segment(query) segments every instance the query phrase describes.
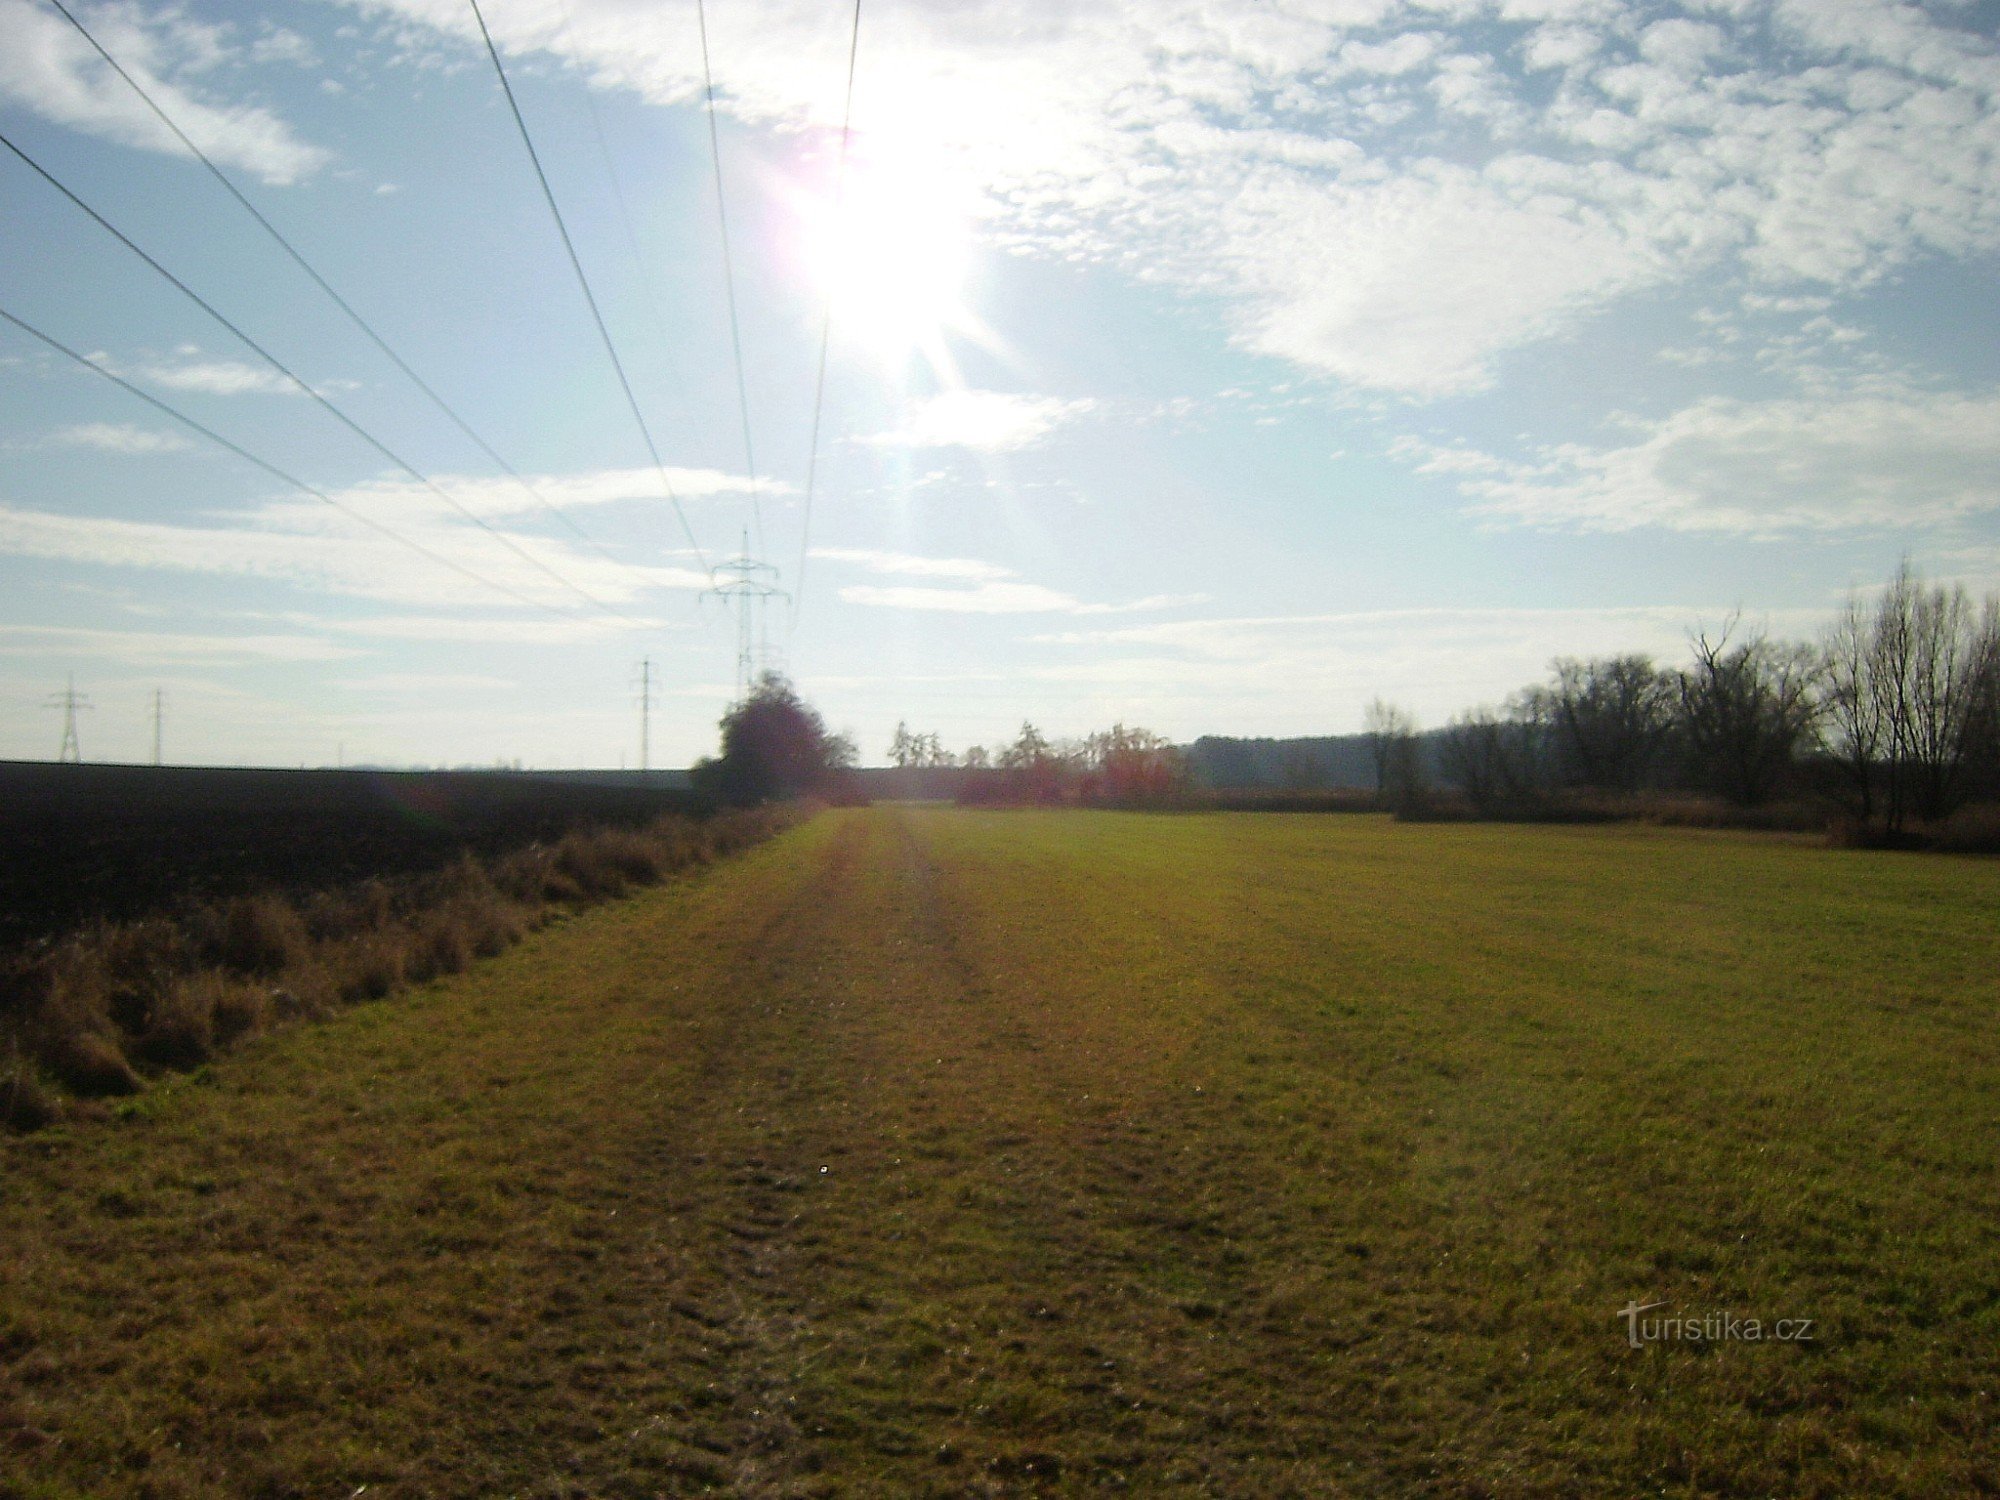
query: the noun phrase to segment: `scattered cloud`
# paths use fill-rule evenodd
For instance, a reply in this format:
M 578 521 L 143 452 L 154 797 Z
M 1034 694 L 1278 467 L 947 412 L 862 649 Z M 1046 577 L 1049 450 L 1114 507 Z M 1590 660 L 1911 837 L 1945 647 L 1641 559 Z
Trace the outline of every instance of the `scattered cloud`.
M 1058 613 L 1084 615 L 1146 611 L 1202 601 L 1206 595 L 1158 595 L 1119 604 L 1087 603 L 1059 590 L 1020 579 L 1014 569 L 977 559 L 925 556 L 871 549 L 815 548 L 811 556 L 861 567 L 875 575 L 950 580 L 961 586 L 926 584 L 858 584 L 842 587 L 837 594 L 846 603 L 872 607 L 959 614 L 1009 614 Z
M 427 511 L 408 506 L 382 507 L 380 494 L 364 496 L 355 508 L 381 507 L 380 518 L 414 543 L 479 575 L 488 587 L 313 501 L 280 501 L 208 524 L 178 524 L 53 513 L 0 504 L 0 555 L 141 571 L 257 578 L 310 592 L 443 610 L 491 607 L 498 589 L 517 599 L 563 611 L 579 608 L 576 596 L 495 539 L 473 530 L 433 502 Z M 513 541 L 592 596 L 622 607 L 653 591 L 690 591 L 708 586 L 707 574 L 691 567 L 621 564 L 553 538 L 518 535 Z M 534 619 L 528 639 L 565 640 L 563 618 Z M 647 623 L 599 616 L 578 622 L 599 633 L 615 632 Z
M 93 422 L 68 425 L 58 429 L 41 438 L 18 446 L 46 448 L 81 448 L 113 453 L 136 455 L 152 455 L 189 451 L 195 445 L 177 434 L 148 429 L 129 424 Z
M 336 661 L 360 654 L 355 650 L 319 637 L 304 635 L 223 634 L 115 631 L 73 627 L 0 624 L 0 655 L 51 655 L 108 660 L 124 664 L 165 664 L 237 660 L 276 661 L 302 663 Z
M 276 29 L 245 43 L 230 30 L 197 22 L 177 7 L 116 6 L 93 10 L 89 22 L 107 48 L 203 150 L 219 162 L 248 171 L 273 186 L 291 185 L 312 176 L 332 159 L 326 151 L 300 140 L 286 122 L 259 105 L 215 102 L 212 87 L 195 88 L 183 81 L 234 57 L 260 62 L 302 60 L 310 51 L 295 34 Z M 84 39 L 57 14 L 31 0 L 0 0 L 0 99 L 55 123 L 125 145 L 172 155 L 185 151 L 133 90 L 108 67 Z
M 116 371 L 170 390 L 225 396 L 248 394 L 301 395 L 299 388 L 273 369 L 229 360 L 184 359 L 175 363 L 154 362 L 126 369 L 116 368 L 107 358 L 97 361 Z
M 864 439 L 876 445 L 927 448 L 961 447 L 981 451 L 1001 451 L 1035 446 L 1063 424 L 1092 409 L 1094 403 L 1087 399 L 1070 400 L 979 390 L 953 390 L 932 397 L 917 406 L 902 427 Z
M 566 512 L 630 501 L 658 503 L 663 499 L 660 472 L 650 467 L 596 469 L 563 474 L 525 474 L 525 484 L 508 476 L 435 474 L 432 481 L 467 508 L 484 519 L 531 516 L 547 507 Z M 685 502 L 756 493 L 768 497 L 793 494 L 796 488 L 784 482 L 761 478 L 754 486 L 748 477 L 719 470 L 669 467 L 664 471 L 676 497 Z M 330 492 L 343 503 L 390 520 L 414 507 L 421 509 L 437 504 L 429 489 L 413 480 L 383 477 Z M 309 499 L 275 501 L 259 514 L 276 522 L 323 509 Z
M 1715 397 L 1695 402 L 1659 420 L 1632 424 L 1628 441 L 1602 447 L 1556 445 L 1525 464 L 1455 450 L 1420 463 L 1421 470 L 1458 473 L 1474 514 L 1508 523 L 1615 532 L 1648 526 L 1758 537 L 1857 528 L 1894 531 L 1949 524 L 2000 509 L 2000 392 L 1970 395 L 1893 391 L 1755 401 Z
M 1074 615 L 1094 615 L 1142 612 L 1201 602 L 1204 595 L 1157 595 L 1118 604 L 1084 602 L 1058 590 L 1020 580 L 982 582 L 967 588 L 904 586 L 850 585 L 839 590 L 839 597 L 846 603 L 905 610 L 968 614 L 1012 614 L 1059 613 Z
M 1179 0 L 1039 0 L 1002 8 L 883 0 L 855 89 L 861 137 L 919 143 L 956 179 L 980 185 L 985 224 L 1010 249 L 1124 265 L 1145 278 L 1222 297 L 1246 346 L 1356 385 L 1433 398 L 1490 384 L 1506 352 L 1563 334 L 1621 297 L 1731 274 L 1771 299 L 1845 296 L 1924 256 L 1964 257 L 2000 250 L 2000 183 L 1989 167 L 2000 146 L 2000 48 L 1953 6 L 1927 10 L 1890 0 L 1745 0 L 1742 5 L 1522 4 L 1515 0 L 1361 0 L 1220 10 Z M 712 20 L 724 103 L 742 118 L 787 129 L 828 130 L 840 120 L 841 28 L 781 0 L 754 0 Z M 694 100 L 699 82 L 682 17 L 641 18 L 620 0 L 579 0 L 566 24 L 531 6 L 495 18 L 503 48 L 561 55 L 595 84 L 670 103 Z M 388 0 L 414 36 L 471 38 L 468 19 L 443 0 Z
M 860 566 L 873 573 L 902 576 L 980 580 L 998 580 L 1013 577 L 1013 570 L 978 559 L 923 556 L 893 551 L 853 548 L 812 548 L 811 557 Z
M 1177 735 L 1322 733 L 1358 730 L 1361 706 L 1377 695 L 1405 704 L 1430 726 L 1483 701 L 1496 704 L 1520 686 L 1543 679 L 1553 657 L 1633 651 L 1676 662 L 1686 653 L 1689 629 L 1711 626 L 1731 613 L 1728 604 L 1699 603 L 1592 609 L 1516 608 L 1425 608 L 1301 615 L 1198 618 L 1052 633 L 1034 638 L 1046 647 L 1086 649 L 1077 661 L 1045 665 L 1030 674 L 1034 679 L 1095 685 L 1106 696 L 1152 695 L 1166 710 L 1155 727 Z M 1759 618 L 1756 623 L 1782 635 L 1809 636 L 1830 611 L 1799 610 Z M 1329 705 L 1346 705 L 1345 721 L 1328 719 Z

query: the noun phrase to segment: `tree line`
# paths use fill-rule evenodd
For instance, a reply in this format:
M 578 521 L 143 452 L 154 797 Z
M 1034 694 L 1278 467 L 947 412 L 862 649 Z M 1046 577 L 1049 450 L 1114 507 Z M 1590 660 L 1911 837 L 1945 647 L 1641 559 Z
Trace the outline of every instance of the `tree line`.
M 1788 799 L 1844 809 L 1856 826 L 1897 837 L 1944 821 L 1969 802 L 2000 799 L 2000 595 L 1976 603 L 1962 586 L 1929 583 L 1906 563 L 1879 594 L 1855 594 L 1817 640 L 1788 642 L 1731 620 L 1715 633 L 1696 632 L 1683 663 L 1663 666 L 1643 653 L 1555 660 L 1546 679 L 1424 734 L 1409 711 L 1378 698 L 1364 713 L 1364 731 L 1379 804 L 1413 816 L 1444 811 L 1454 802 L 1479 815 L 1541 817 L 1590 810 L 1613 813 L 1662 794 L 1693 795 L 1745 810 Z M 1189 754 L 1162 735 L 1122 723 L 1075 739 L 1052 739 L 1029 720 L 1010 742 L 953 753 L 938 736 L 899 722 L 886 753 L 902 778 L 894 795 L 942 796 L 982 803 L 1163 805 L 1193 800 Z M 696 786 L 717 802 L 742 805 L 790 796 L 860 797 L 854 739 L 832 732 L 785 678 L 771 673 L 723 717 L 721 754 L 695 767 Z
M 1437 738 L 1436 759 L 1441 778 L 1485 815 L 1531 812 L 1564 795 L 1582 792 L 1628 797 L 1660 791 L 1696 792 L 1747 809 L 1789 796 L 1831 796 L 1863 823 L 1896 834 L 1947 818 L 1969 801 L 2000 795 L 2000 595 L 1977 605 L 1962 586 L 1927 583 L 1906 564 L 1872 601 L 1856 593 L 1817 641 L 1793 643 L 1742 629 L 1740 621 L 1692 637 L 1690 660 L 1671 668 L 1638 654 L 1554 661 L 1549 680 L 1515 692 L 1500 708 L 1482 707 L 1453 717 Z M 1425 796 L 1414 721 L 1406 712 L 1379 700 L 1368 709 L 1366 726 L 1384 800 L 1408 808 Z

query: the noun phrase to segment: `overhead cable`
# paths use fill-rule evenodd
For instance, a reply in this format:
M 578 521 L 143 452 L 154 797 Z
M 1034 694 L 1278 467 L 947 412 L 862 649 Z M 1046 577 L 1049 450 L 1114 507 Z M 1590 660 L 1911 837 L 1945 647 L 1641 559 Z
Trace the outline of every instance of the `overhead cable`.
M 665 492 L 680 523 L 683 532 L 704 572 L 713 580 L 713 571 L 699 546 L 639 404 L 577 252 L 499 54 L 477 0 L 468 0 L 490 59 L 569 260 L 605 350 Z
M 514 480 L 540 506 L 590 547 L 620 566 L 630 566 L 609 552 L 528 480 L 437 391 L 406 360 L 253 203 L 116 58 L 62 0 L 48 1 L 70 24 L 251 218 L 392 364 L 490 460 Z
M 600 610 L 615 614 L 620 612 L 547 565 L 442 488 L 380 440 L 194 290 L 51 173 L 2 132 L 0 142 L 78 208 L 300 391 L 382 456 L 416 480 L 458 514 L 489 535 L 522 560 Z
M 750 487 L 753 524 L 760 554 L 765 548 L 747 392 L 747 385 L 727 214 L 715 95 L 705 15 L 705 0 L 697 0 L 697 18 L 704 78 L 707 126 L 710 145 L 725 291 L 741 423 L 741 435 Z
M 473 570 L 359 510 L 336 499 L 250 451 L 2 307 L 0 318 L 53 350 L 116 385 L 183 426 L 241 458 L 284 483 L 303 492 L 353 520 L 462 577 L 524 605 L 573 619 L 573 613 L 520 593 Z
M 803 498 L 799 563 L 793 587 L 789 628 L 795 628 L 804 597 L 827 365 L 836 288 L 829 286 L 821 333 L 816 376 L 807 472 Z M 834 210 L 836 229 L 842 208 L 851 137 L 852 109 L 862 0 L 854 1 L 839 157 L 836 175 Z

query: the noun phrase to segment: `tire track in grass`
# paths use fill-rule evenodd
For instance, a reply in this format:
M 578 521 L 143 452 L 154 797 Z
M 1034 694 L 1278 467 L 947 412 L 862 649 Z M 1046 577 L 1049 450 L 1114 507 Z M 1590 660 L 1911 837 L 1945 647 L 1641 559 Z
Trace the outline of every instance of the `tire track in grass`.
M 962 884 L 899 810 L 870 813 L 870 852 L 828 933 L 840 946 L 812 962 L 805 949 L 779 971 L 821 980 L 790 992 L 787 1005 L 828 1046 L 817 1100 L 788 1099 L 786 1118 L 809 1125 L 833 1173 L 770 1266 L 797 1281 L 787 1292 L 765 1285 L 772 1306 L 809 1309 L 790 1394 L 803 1447 L 792 1468 L 760 1471 L 764 1480 L 822 1472 L 876 1494 L 1012 1494 L 1117 1487 L 1258 1494 L 1338 1493 L 1337 1455 L 1307 1451 L 1295 1426 L 1268 1419 L 1257 1398 L 1273 1354 L 1307 1355 L 1293 1331 L 1232 1326 L 1221 1314 L 1239 1300 L 1247 1259 L 1229 1238 L 1249 1229 L 1231 1210 L 1250 1196 L 1232 1141 L 1174 1102 L 1174 1049 L 1147 1056 L 1158 1035 L 1141 1016 L 1095 1017 L 1081 1029 L 1054 1023 L 1073 997 L 1025 993 L 967 939 L 992 892 Z M 803 1139 L 791 1145 L 786 1166 L 816 1174 Z

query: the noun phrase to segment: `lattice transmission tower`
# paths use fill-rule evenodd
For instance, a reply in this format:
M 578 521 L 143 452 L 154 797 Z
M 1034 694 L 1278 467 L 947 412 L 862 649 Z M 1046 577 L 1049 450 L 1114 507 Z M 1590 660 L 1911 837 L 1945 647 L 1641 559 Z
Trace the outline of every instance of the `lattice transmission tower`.
M 81 711 L 88 711 L 91 706 L 86 697 L 78 693 L 71 673 L 65 690 L 45 700 L 45 707 L 62 709 L 64 713 L 63 737 L 58 757 L 58 763 L 80 763 L 80 752 L 77 729 L 77 714 Z
M 771 666 L 772 656 L 766 625 L 767 608 L 772 599 L 789 600 L 789 595 L 775 584 L 779 569 L 756 559 L 749 550 L 747 527 L 742 537 L 742 551 L 735 557 L 718 562 L 712 571 L 717 582 L 700 597 L 718 597 L 737 615 L 737 701 L 745 700 L 756 677 Z

